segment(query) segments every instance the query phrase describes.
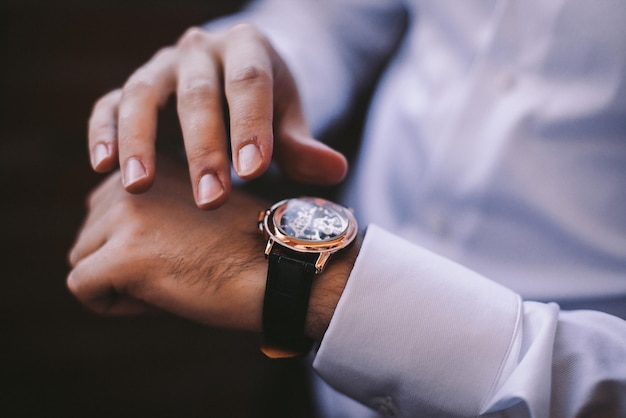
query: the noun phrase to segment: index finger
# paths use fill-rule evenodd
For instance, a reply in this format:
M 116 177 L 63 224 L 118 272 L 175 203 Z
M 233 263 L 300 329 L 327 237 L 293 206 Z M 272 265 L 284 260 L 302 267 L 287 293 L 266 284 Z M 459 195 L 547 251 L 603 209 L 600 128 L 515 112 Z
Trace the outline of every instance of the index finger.
M 154 179 L 156 154 L 155 149 L 158 109 L 164 104 L 174 88 L 174 73 L 175 51 L 171 48 L 166 48 L 157 53 L 149 62 L 135 72 L 123 87 L 118 114 L 118 137 L 119 159 L 123 183 L 127 191 L 134 192 L 142 192 L 149 188 Z

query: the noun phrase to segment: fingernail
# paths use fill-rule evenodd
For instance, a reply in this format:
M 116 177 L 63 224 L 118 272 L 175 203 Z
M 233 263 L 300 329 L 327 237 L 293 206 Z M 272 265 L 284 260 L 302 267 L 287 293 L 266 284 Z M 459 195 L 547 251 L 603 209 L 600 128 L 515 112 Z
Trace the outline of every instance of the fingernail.
M 94 148 L 92 154 L 92 164 L 93 168 L 97 168 L 101 164 L 103 160 L 109 157 L 109 149 L 107 145 L 102 143 L 98 143 Z
M 126 164 L 124 180 L 124 184 L 126 187 L 131 185 L 135 183 L 141 179 L 147 176 L 146 170 L 140 160 L 136 158 L 130 158 Z
M 249 175 L 256 171 L 261 164 L 262 160 L 260 152 L 258 147 L 254 143 L 250 143 L 239 149 L 238 155 L 238 160 L 239 168 L 238 175 L 243 176 Z
M 204 174 L 201 178 L 198 184 L 198 204 L 201 205 L 210 203 L 214 201 L 218 198 L 223 194 L 223 189 L 221 184 L 216 175 L 212 174 Z

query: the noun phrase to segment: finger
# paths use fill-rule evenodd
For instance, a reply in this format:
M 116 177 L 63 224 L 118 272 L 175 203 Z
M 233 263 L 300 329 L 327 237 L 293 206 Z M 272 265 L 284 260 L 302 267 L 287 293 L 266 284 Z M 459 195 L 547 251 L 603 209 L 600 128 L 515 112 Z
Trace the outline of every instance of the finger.
M 96 207 L 95 209 L 90 211 L 78 234 L 75 242 L 68 255 L 70 265 L 74 267 L 83 260 L 104 246 L 108 239 L 109 235 L 109 224 L 107 212 L 100 207 Z
M 100 314 L 115 315 L 134 315 L 154 312 L 159 310 L 150 305 L 129 295 L 120 292 L 115 286 L 115 282 L 119 281 L 116 265 L 110 258 L 107 248 L 103 248 L 102 250 L 89 256 L 76 265 L 73 270 L 69 273 L 66 284 L 70 291 L 76 296 L 79 301 L 90 309 Z
M 271 163 L 273 144 L 273 80 L 269 45 L 259 32 L 248 25 L 237 25 L 225 34 L 227 42 L 223 42 L 223 51 L 225 94 L 228 103 L 230 120 L 230 132 L 233 161 L 237 174 L 244 179 L 253 178 L 263 173 Z
M 111 225 L 117 225 L 116 218 L 111 218 L 120 214 L 125 214 L 127 211 L 125 205 L 117 205 L 122 209 L 113 209 L 114 206 L 119 203 L 120 197 L 125 198 L 130 198 L 119 184 L 120 173 L 116 172 L 111 175 L 89 194 L 87 201 L 88 214 L 83 224 L 80 229 L 75 242 L 68 255 L 68 261 L 72 267 L 79 263 L 82 259 L 87 257 L 104 245 L 108 239 L 112 230 Z
M 340 153 L 313 138 L 310 133 L 301 106 L 295 83 L 284 64 L 276 54 L 275 59 L 279 61 L 274 65 L 280 70 L 276 76 L 274 105 L 275 111 L 274 123 L 275 127 L 275 153 L 277 162 L 286 175 L 296 181 L 326 185 L 331 185 L 340 182 L 346 175 L 348 166 L 346 158 Z
M 165 104 L 168 96 L 173 92 L 174 84 L 174 49 L 168 48 L 159 52 L 145 65 L 136 71 L 129 79 L 123 88 L 121 100 L 119 105 L 118 132 L 119 161 L 122 172 L 123 184 L 127 191 L 135 193 L 143 192 L 149 188 L 154 178 L 155 168 L 155 146 L 158 109 Z
M 94 170 L 98 172 L 105 172 L 114 168 L 117 161 L 115 157 L 117 154 L 117 128 L 118 108 L 122 93 L 120 88 L 107 94 L 97 101 L 93 109 L 88 125 L 88 142 L 91 164 Z
M 77 298 L 82 303 L 96 312 L 101 313 L 106 313 L 114 303 L 117 293 L 110 278 L 112 263 L 102 263 L 107 257 L 100 253 L 93 253 L 88 257 L 80 260 L 69 274 L 66 283 L 68 288 Z M 102 268 L 106 265 L 106 269 Z
M 295 181 L 321 185 L 333 185 L 339 183 L 345 178 L 348 168 L 348 163 L 346 157 L 326 145 L 308 136 L 290 132 L 283 132 L 276 146 L 276 159 L 282 171 L 290 178 Z
M 230 188 L 230 166 L 227 149 L 227 142 L 222 105 L 223 93 L 221 87 L 220 73 L 214 60 L 205 47 L 209 33 L 200 29 L 191 29 L 180 40 L 181 57 L 178 69 L 177 105 L 189 166 L 196 204 L 202 208 L 213 208 L 219 206 L 225 199 Z

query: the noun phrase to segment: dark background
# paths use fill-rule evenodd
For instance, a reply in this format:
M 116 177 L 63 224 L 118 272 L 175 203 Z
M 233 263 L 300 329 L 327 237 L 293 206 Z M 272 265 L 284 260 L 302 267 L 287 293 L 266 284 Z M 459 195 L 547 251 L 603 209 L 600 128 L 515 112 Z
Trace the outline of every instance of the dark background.
M 154 0 L 61 0 L 55 1 L 5 0 L 0 5 L 1 84 L 0 89 L 0 197 L 2 269 L 0 275 L 0 417 L 294 417 L 310 415 L 305 381 L 300 363 L 267 361 L 258 351 L 258 337 L 254 335 L 214 330 L 169 316 L 116 319 L 99 317 L 83 309 L 64 287 L 68 269 L 66 256 L 84 215 L 84 195 L 103 178 L 90 172 L 86 150 L 86 123 L 93 102 L 102 94 L 121 85 L 130 73 L 161 47 L 173 43 L 186 28 L 238 9 L 243 1 L 178 0 L 174 1 Z M 173 112 L 164 115 L 159 135 L 174 137 L 180 135 Z

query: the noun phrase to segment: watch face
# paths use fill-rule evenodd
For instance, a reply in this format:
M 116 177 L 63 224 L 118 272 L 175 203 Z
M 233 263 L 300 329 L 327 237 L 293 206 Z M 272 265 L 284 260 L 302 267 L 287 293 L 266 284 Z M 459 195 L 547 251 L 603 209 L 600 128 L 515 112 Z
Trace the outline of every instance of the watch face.
M 346 232 L 349 221 L 345 213 L 345 209 L 338 205 L 322 199 L 306 198 L 289 200 L 281 214 L 279 219 L 276 219 L 276 224 L 282 233 L 298 240 L 313 242 L 324 242 L 331 241 L 339 237 Z

